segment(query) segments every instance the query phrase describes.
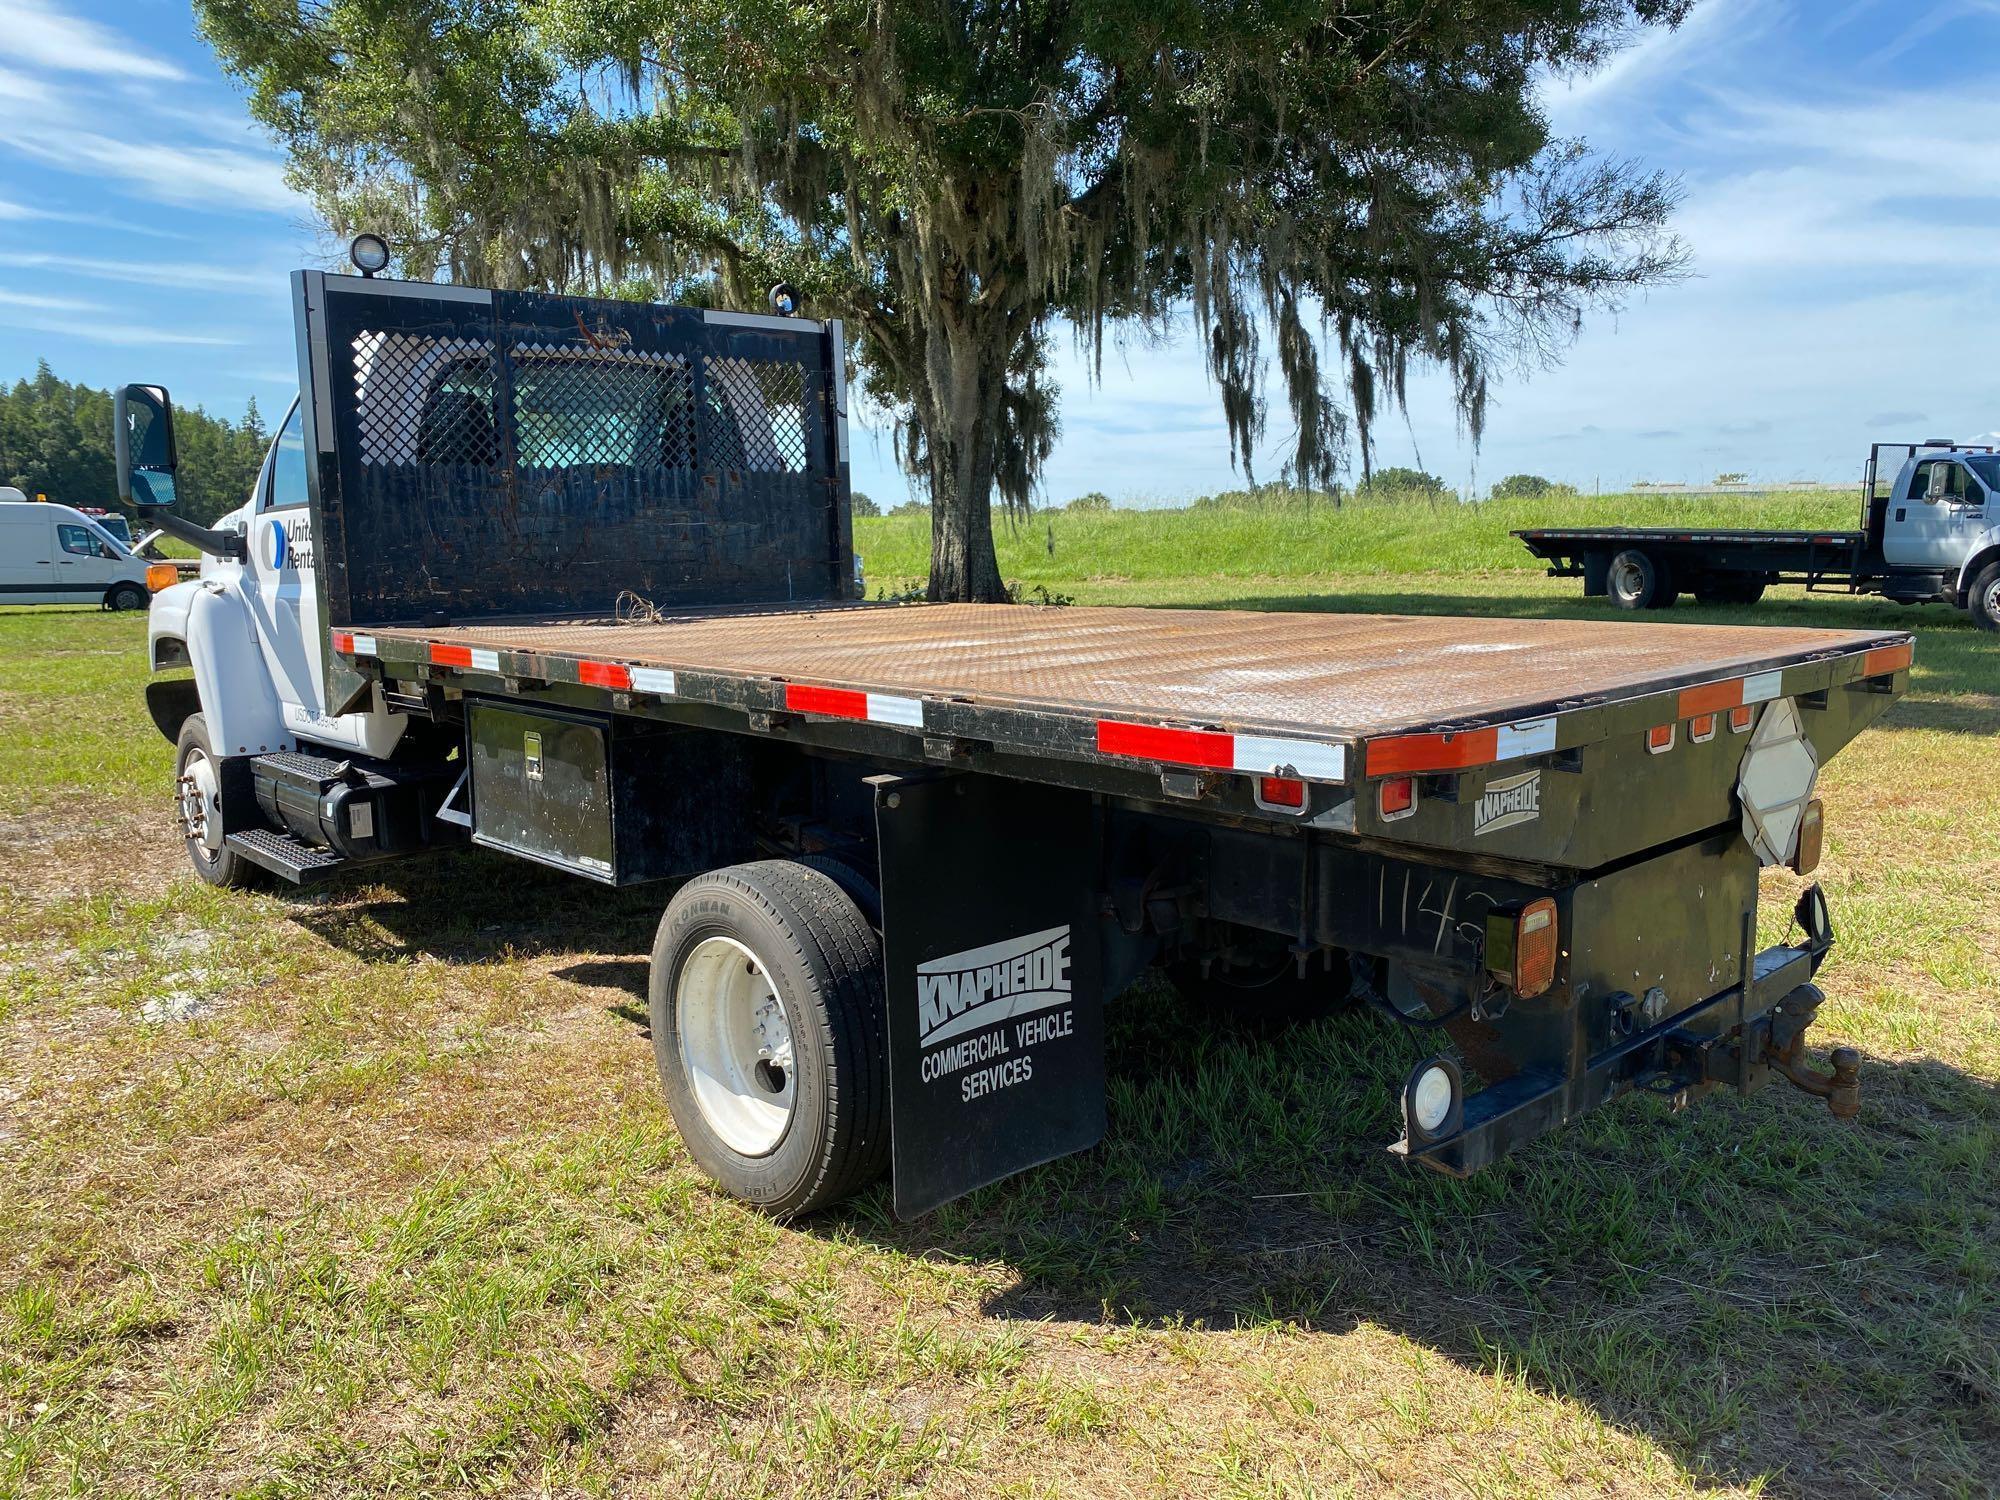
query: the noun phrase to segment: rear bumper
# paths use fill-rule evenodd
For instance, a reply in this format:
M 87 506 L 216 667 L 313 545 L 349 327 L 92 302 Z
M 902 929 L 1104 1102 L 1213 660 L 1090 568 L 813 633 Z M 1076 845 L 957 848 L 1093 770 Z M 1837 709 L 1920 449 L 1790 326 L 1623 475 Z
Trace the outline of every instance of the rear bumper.
M 1771 1053 L 1789 1054 L 1814 1017 L 1822 996 L 1810 982 L 1833 944 L 1830 930 L 1799 945 L 1769 947 L 1756 955 L 1747 984 L 1740 982 L 1598 1052 L 1566 1077 L 1547 1067 L 1529 1067 L 1466 1097 L 1456 1130 L 1441 1137 L 1418 1141 L 1413 1130 L 1389 1149 L 1453 1175 L 1468 1174 L 1623 1093 L 1639 1088 L 1680 1099 L 1721 1086 L 1747 1094 L 1772 1078 Z

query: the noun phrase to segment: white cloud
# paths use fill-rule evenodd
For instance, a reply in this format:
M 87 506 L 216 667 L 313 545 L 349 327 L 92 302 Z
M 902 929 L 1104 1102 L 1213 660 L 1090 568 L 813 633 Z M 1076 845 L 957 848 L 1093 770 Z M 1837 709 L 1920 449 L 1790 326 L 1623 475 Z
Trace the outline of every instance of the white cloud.
M 177 141 L 140 94 L 120 108 L 127 127 L 117 136 L 100 131 L 107 112 L 94 86 L 63 84 L 13 68 L 0 67 L 0 147 L 92 182 L 100 192 L 108 182 L 131 195 L 154 202 L 209 211 L 275 211 L 307 216 L 310 206 L 285 184 L 283 163 L 275 153 Z M 256 126 L 240 121 L 237 137 L 257 139 Z
M 178 66 L 136 48 L 127 37 L 87 20 L 67 14 L 47 0 L 6 0 L 6 25 L 0 28 L 0 54 L 14 57 L 40 70 L 173 82 L 185 81 L 186 75 Z
M 15 292 L 0 287 L 0 306 L 17 307 L 54 312 L 68 312 L 91 313 L 103 311 L 102 305 L 75 299 Z
M 150 327 L 119 320 L 102 325 L 17 319 L 0 312 L 0 325 L 59 337 L 66 340 L 79 339 L 93 343 L 133 348 L 159 346 L 242 347 L 246 340 L 235 337 L 189 333 L 174 329 Z
M 0 251 L 0 267 L 79 276 L 169 288 L 237 293 L 250 292 L 283 293 L 287 285 L 283 276 L 273 272 L 233 270 L 211 265 L 157 261 L 119 261 L 75 257 L 53 253 Z

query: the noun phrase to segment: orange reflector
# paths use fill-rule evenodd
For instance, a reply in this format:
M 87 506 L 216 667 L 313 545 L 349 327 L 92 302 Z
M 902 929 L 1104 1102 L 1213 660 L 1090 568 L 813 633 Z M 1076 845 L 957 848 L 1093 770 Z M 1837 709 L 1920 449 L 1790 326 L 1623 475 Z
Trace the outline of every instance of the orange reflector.
M 1754 708 L 1748 704 L 1732 710 L 1729 721 L 1731 731 L 1737 733 L 1747 732 L 1751 728 L 1754 716 Z
M 149 591 L 156 593 L 175 584 L 178 580 L 178 570 L 174 565 L 167 563 L 148 564 L 146 575 L 146 581 Z
M 1646 744 L 1649 753 L 1657 754 L 1672 750 L 1676 736 L 1676 724 L 1667 724 L 1654 727 L 1648 731 Z
M 1714 738 L 1716 730 L 1716 715 L 1712 713 L 1697 715 L 1690 722 L 1689 727 L 1691 742 L 1702 743 Z
M 1824 814 L 1822 801 L 1813 798 L 1802 814 L 1798 832 L 1798 841 L 1791 867 L 1800 875 L 1810 874 L 1819 864 L 1822 853 Z
M 1380 815 L 1385 820 L 1406 816 L 1414 811 L 1416 799 L 1415 779 L 1408 777 L 1394 777 L 1380 783 L 1379 797 Z
M 1909 667 L 1913 659 L 1913 644 L 1905 643 L 1900 645 L 1873 649 L 1865 653 L 1863 667 L 1864 675 L 1872 676 L 1888 674 Z

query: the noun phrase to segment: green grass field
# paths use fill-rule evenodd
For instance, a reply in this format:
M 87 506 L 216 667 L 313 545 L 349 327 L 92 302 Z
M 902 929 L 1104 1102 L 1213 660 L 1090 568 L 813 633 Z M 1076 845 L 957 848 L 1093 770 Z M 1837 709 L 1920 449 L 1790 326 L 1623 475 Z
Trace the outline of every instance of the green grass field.
M 1538 573 L 1542 566 L 1508 533 L 1514 528 L 1587 525 L 1722 527 L 1852 528 L 1857 522 L 1859 491 L 1805 492 L 1786 496 L 1690 498 L 1628 496 L 1545 501 L 1351 503 L 1337 510 L 1325 504 L 1167 510 L 1045 511 L 995 525 L 1001 569 L 1008 580 L 1068 589 L 1077 582 L 1156 582 L 1205 578 L 1299 577 L 1339 573 Z M 928 513 L 908 513 L 856 521 L 855 548 L 864 556 L 871 594 L 919 583 L 928 571 L 930 528 Z
M 1956 615 L 1779 591 L 1754 611 L 1680 607 L 1664 619 L 1917 628 L 1911 693 L 1826 770 L 1826 884 L 1840 930 L 1818 1042 L 1863 1050 L 1864 1116 L 1849 1126 L 1787 1088 L 1674 1113 L 1653 1099 L 1621 1101 L 1465 1183 L 1403 1169 L 1383 1154 L 1412 1044 L 1355 1015 L 1268 1041 L 1204 1030 L 1155 982 L 1114 1009 L 1107 1142 L 905 1226 L 877 1190 L 843 1212 L 780 1227 L 713 1193 L 689 1164 L 659 1096 L 644 1026 L 644 959 L 664 893 L 602 889 L 478 854 L 301 896 L 219 894 L 187 875 L 168 811 L 169 752 L 142 712 L 142 621 L 88 611 L 0 611 L 0 1495 L 586 1494 L 747 1495 L 1992 1495 L 2000 1482 L 2000 644 Z M 1416 515 L 1058 518 L 1054 558 L 1031 532 L 1007 544 L 1007 576 L 1093 601 L 1612 617 L 1513 556 L 1513 510 Z M 875 581 L 921 565 L 921 538 L 900 517 L 857 528 Z M 1765 939 L 1778 937 L 1796 880 L 1767 876 Z

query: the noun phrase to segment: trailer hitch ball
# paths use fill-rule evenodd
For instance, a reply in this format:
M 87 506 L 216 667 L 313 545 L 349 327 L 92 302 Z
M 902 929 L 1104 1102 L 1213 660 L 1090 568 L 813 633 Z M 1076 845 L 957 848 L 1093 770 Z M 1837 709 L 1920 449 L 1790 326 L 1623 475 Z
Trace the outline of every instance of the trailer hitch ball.
M 1825 1100 L 1831 1114 L 1838 1119 L 1854 1119 L 1860 1112 L 1860 1054 L 1857 1049 L 1845 1046 L 1835 1048 L 1830 1055 L 1831 1074 L 1821 1074 L 1805 1063 L 1803 1033 L 1799 1033 L 1783 1051 L 1772 1048 L 1767 1051 L 1767 1060 L 1776 1071 L 1801 1090 Z

